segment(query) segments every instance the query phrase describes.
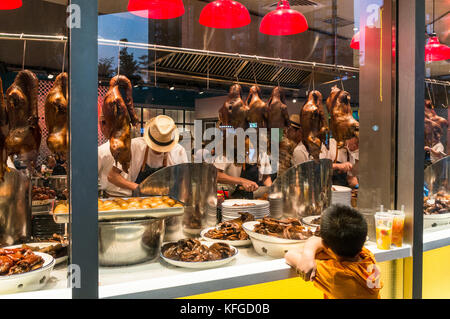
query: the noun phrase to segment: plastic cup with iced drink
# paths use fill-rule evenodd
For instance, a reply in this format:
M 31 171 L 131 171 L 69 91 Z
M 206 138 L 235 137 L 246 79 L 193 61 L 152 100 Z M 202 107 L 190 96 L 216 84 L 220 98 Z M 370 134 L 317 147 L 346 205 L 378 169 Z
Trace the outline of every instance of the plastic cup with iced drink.
M 377 248 L 383 250 L 388 250 L 391 248 L 392 238 L 393 215 L 383 212 L 377 212 L 375 215 L 376 234 L 376 238 Z
M 392 232 L 392 244 L 397 247 L 402 247 L 403 240 L 404 228 L 405 215 L 403 211 L 397 211 L 393 210 L 395 211 L 389 211 L 389 214 L 393 215 Z

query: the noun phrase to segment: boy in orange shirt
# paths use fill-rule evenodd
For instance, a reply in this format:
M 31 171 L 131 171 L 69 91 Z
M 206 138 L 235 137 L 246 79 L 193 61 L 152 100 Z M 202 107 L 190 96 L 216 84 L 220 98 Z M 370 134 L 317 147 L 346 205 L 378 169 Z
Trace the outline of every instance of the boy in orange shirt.
M 323 212 L 321 219 L 320 236 L 308 239 L 304 246 L 303 251 L 290 251 L 286 253 L 285 258 L 287 263 L 296 270 L 299 275 L 306 281 L 312 280 L 314 285 L 322 291 L 326 299 L 379 299 L 382 286 L 380 279 L 380 273 L 373 255 L 364 245 L 367 235 L 367 224 L 363 216 L 353 208 L 342 205 L 334 205 Z

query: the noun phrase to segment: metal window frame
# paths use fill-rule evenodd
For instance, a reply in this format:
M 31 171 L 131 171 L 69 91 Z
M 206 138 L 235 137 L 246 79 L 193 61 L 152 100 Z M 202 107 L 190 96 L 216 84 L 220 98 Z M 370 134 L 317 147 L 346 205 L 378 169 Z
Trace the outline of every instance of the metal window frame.
M 72 288 L 72 298 L 98 298 L 98 281 L 99 277 L 98 252 L 97 183 L 97 111 L 91 107 L 97 104 L 98 4 L 98 0 L 70 0 L 71 4 L 79 5 L 81 9 L 81 28 L 70 30 L 70 159 L 71 237 L 71 263 L 79 266 L 81 271 L 81 286 Z M 406 204 L 408 209 L 412 209 L 414 218 L 411 228 L 413 232 L 413 289 L 412 298 L 421 298 L 422 294 L 423 215 L 422 209 L 423 181 L 423 137 L 424 63 L 425 6 L 424 0 L 397 0 L 397 45 L 398 49 L 396 77 L 397 81 L 397 105 L 399 117 L 398 139 L 399 149 L 397 163 L 403 163 L 398 168 L 397 182 L 398 193 L 396 204 Z M 412 135 L 410 129 L 402 131 L 405 126 L 412 127 Z M 415 105 L 412 113 L 410 105 Z M 402 153 L 402 148 L 409 151 Z M 412 184 L 404 182 L 411 180 Z
M 98 69 L 97 63 L 98 59 L 98 5 L 97 0 L 71 0 L 69 4 L 77 6 L 81 24 L 81 28 L 69 28 L 70 50 L 69 68 L 70 84 L 70 114 L 69 118 L 70 150 L 70 172 L 69 176 L 70 188 L 70 263 L 77 266 L 80 286 L 72 286 L 72 299 L 98 299 L 99 266 L 98 261 L 98 206 L 97 202 L 98 192 L 98 174 L 97 170 L 98 152 L 98 138 L 97 134 L 98 120 L 97 108 L 92 106 L 97 105 Z

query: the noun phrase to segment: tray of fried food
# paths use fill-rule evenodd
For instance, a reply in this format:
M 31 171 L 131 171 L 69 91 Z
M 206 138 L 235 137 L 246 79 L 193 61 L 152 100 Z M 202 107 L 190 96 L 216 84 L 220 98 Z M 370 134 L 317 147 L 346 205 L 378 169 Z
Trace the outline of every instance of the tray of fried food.
M 228 221 L 223 222 L 219 224 L 215 227 L 206 228 L 201 232 L 201 236 L 204 240 L 214 242 L 224 243 L 231 244 L 237 247 L 250 245 L 251 243 L 250 237 L 248 235 L 244 230 L 242 226 L 244 222 L 253 221 L 254 219 L 253 215 L 248 213 L 239 213 L 240 217 L 236 219 Z
M 184 207 L 182 203 L 173 199 L 168 196 L 154 196 L 150 197 L 117 198 L 101 199 L 98 200 L 99 220 L 110 220 L 126 218 L 145 218 L 149 217 L 154 218 L 162 218 L 174 216 L 181 216 L 184 212 Z

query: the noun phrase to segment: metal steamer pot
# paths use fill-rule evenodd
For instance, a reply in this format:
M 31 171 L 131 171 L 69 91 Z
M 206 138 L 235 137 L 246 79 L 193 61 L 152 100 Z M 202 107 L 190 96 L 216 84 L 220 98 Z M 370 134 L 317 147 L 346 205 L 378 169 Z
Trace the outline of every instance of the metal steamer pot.
M 156 259 L 159 255 L 160 249 L 164 235 L 165 225 L 164 219 L 148 218 L 141 218 L 143 219 L 98 221 L 99 233 L 98 249 L 99 253 L 99 262 L 100 266 L 124 266 L 137 264 Z

